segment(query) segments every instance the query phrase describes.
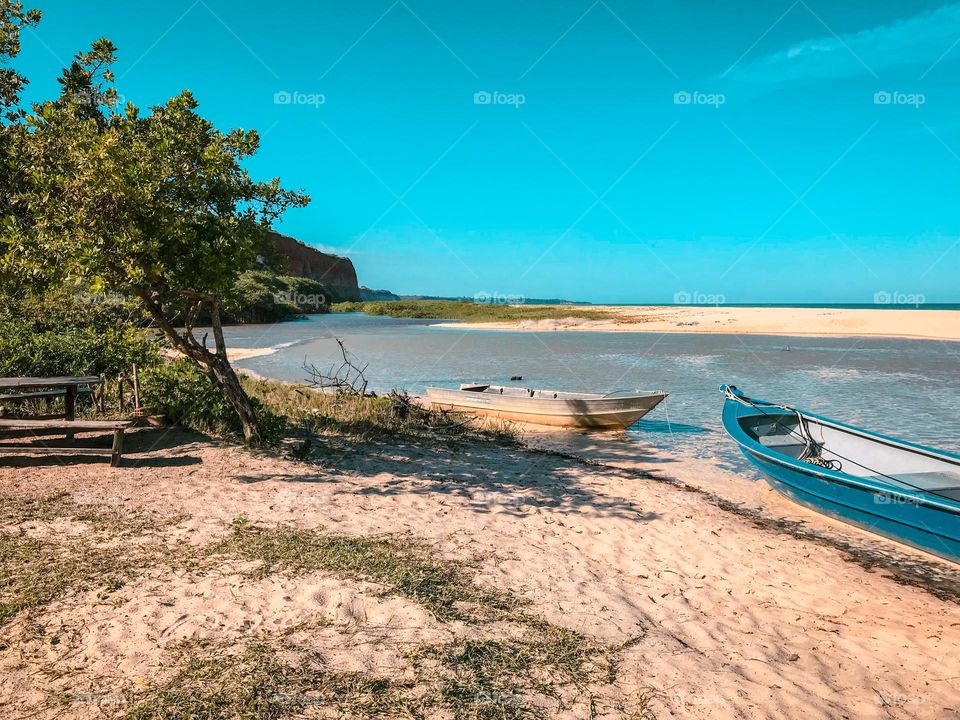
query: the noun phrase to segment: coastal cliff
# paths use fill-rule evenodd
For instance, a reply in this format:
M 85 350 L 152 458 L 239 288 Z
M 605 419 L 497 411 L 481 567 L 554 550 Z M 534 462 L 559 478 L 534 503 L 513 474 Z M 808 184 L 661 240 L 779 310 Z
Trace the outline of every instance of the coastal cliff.
M 307 278 L 321 283 L 331 291 L 338 300 L 374 300 L 397 299 L 396 295 L 384 290 L 373 290 L 359 285 L 356 269 L 349 258 L 322 252 L 292 237 L 271 230 L 268 237 L 265 257 L 280 257 L 283 273 L 291 276 Z

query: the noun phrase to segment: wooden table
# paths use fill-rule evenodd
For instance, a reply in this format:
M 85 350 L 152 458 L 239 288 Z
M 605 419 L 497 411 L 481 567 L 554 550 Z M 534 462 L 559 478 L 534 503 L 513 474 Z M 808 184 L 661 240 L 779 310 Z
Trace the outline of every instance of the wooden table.
M 65 433 L 67 439 L 72 440 L 76 432 L 106 430 L 113 433 L 113 443 L 111 449 L 91 448 L 76 448 L 42 445 L 19 445 L 0 443 L 0 452 L 34 452 L 64 454 L 110 454 L 112 466 L 119 466 L 122 453 L 124 431 L 134 424 L 129 421 L 91 421 L 75 419 L 76 399 L 81 388 L 101 384 L 101 378 L 94 376 L 62 376 L 58 377 L 28 377 L 0 378 L 0 402 L 18 402 L 31 399 L 46 399 L 63 397 L 65 402 L 65 420 L 37 419 L 0 419 L 0 430 L 53 431 Z
M 4 399 L 9 400 L 29 399 L 31 397 L 53 397 L 59 395 L 62 391 L 65 401 L 65 420 L 74 421 L 77 394 L 80 386 L 100 385 L 102 378 L 95 376 L 60 376 L 58 377 L 24 377 L 0 378 L 0 393 L 7 391 L 6 397 L 0 397 L 0 402 Z M 45 390 L 52 392 L 36 392 Z

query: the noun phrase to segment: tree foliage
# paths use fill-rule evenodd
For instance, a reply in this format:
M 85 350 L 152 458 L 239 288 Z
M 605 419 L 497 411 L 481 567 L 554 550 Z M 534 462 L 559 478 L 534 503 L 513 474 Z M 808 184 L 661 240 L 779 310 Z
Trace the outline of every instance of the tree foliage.
M 306 205 L 307 196 L 281 188 L 279 180 L 255 181 L 242 163 L 257 152 L 260 139 L 255 131 L 233 130 L 224 134 L 198 113 L 198 103 L 188 90 L 145 113 L 131 102 L 120 108 L 111 70 L 117 50 L 108 39 L 96 40 L 89 52 L 79 53 L 60 78 L 61 97 L 38 105 L 24 118 L 23 131 L 12 137 L 17 161 L 25 171 L 26 182 L 11 186 L 12 215 L 17 219 L 5 225 L 0 272 L 37 284 L 66 281 L 83 284 L 92 293 L 115 292 L 136 296 L 173 346 L 198 365 L 225 394 L 240 417 L 247 441 L 258 442 L 260 433 L 256 414 L 227 360 L 220 322 L 219 305 L 244 271 L 250 269 L 267 230 L 287 208 Z M 214 349 L 194 336 L 193 328 L 202 313 L 213 325 Z
M 41 12 L 35 9 L 26 9 L 20 0 L 0 0 L 0 108 L 10 121 L 20 114 L 17 108 L 21 91 L 27 80 L 7 64 L 19 55 L 21 48 L 21 29 L 36 26 L 41 18 Z

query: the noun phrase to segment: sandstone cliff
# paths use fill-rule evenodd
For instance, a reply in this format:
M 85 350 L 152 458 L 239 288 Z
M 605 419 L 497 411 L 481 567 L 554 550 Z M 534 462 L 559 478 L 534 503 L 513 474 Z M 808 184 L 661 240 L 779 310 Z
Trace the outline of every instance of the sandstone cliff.
M 309 278 L 321 283 L 336 295 L 337 299 L 350 300 L 360 299 L 361 293 L 354 265 L 349 258 L 321 252 L 291 237 L 271 231 L 267 241 L 273 246 L 265 249 L 264 256 L 268 265 L 273 266 L 279 264 L 269 259 L 279 256 L 282 267 L 272 267 L 276 271 L 293 276 Z

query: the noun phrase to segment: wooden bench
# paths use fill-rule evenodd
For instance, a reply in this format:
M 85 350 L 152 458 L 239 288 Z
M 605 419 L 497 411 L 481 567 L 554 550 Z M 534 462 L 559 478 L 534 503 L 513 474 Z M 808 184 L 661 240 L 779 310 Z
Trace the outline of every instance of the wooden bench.
M 110 449 L 103 448 L 71 447 L 39 445 L 17 445 L 0 443 L 0 452 L 36 452 L 50 454 L 109 454 L 111 458 L 111 465 L 115 467 L 119 466 L 122 453 L 124 431 L 133 425 L 133 421 L 43 420 L 13 419 L 0 419 L 0 430 L 52 431 L 61 432 L 70 437 L 74 432 L 95 431 L 109 431 L 113 433 L 113 443 Z
M 59 376 L 55 377 L 18 377 L 0 378 L 0 392 L 4 392 L 6 402 L 16 402 L 25 394 L 40 391 L 35 397 L 59 397 L 59 391 L 63 391 L 64 395 L 65 418 L 72 421 L 75 416 L 75 404 L 78 394 L 85 390 L 101 383 L 101 378 L 96 376 Z M 56 396 L 48 394 L 57 392 Z
M 0 403 L 16 403 L 33 400 L 51 400 L 65 398 L 68 393 L 65 388 L 51 390 L 17 393 L 0 394 Z M 77 389 L 77 397 L 79 397 L 93 394 L 93 389 L 88 387 L 81 387 Z

